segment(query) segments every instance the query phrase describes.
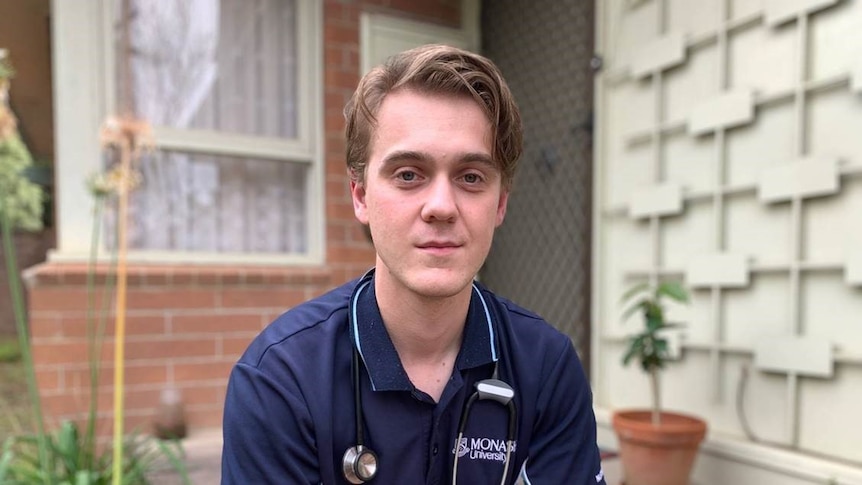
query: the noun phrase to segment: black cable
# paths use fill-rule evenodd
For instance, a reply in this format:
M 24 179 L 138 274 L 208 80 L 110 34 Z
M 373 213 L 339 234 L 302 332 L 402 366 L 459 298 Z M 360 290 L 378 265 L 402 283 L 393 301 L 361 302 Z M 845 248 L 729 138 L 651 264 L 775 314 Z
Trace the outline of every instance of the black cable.
M 363 424 L 364 416 L 362 410 L 360 386 L 361 387 L 358 351 L 354 347 L 352 362 L 354 386 L 354 394 L 356 418 L 356 440 L 359 447 L 364 446 L 364 429 Z

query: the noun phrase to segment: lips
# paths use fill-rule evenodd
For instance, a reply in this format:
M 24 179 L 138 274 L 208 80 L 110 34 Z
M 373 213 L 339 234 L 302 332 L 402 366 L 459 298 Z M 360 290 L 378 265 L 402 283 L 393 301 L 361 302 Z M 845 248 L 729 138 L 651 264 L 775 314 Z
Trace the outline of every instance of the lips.
M 417 244 L 420 249 L 437 249 L 456 248 L 462 245 L 459 243 L 447 241 L 433 241 Z
M 415 246 L 423 252 L 437 256 L 444 256 L 453 252 L 460 248 L 462 245 L 458 243 L 449 241 L 432 241 L 418 244 Z

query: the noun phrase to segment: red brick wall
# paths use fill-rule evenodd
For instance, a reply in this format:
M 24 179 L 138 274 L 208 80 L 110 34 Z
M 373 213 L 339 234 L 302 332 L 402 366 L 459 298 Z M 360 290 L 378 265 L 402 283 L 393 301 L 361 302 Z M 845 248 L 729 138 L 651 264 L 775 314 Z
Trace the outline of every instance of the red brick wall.
M 460 17 L 459 0 L 325 0 L 324 7 L 326 227 L 326 261 L 322 266 L 310 268 L 290 267 L 255 267 L 139 266 L 130 268 L 127 317 L 125 427 L 150 432 L 161 391 L 171 383 L 182 391 L 189 429 L 220 426 L 228 371 L 254 336 L 277 315 L 291 307 L 361 274 L 374 263 L 374 252 L 354 217 L 343 156 L 344 151 L 342 110 L 359 78 L 359 14 L 366 9 L 457 27 Z M 64 418 L 82 419 L 86 414 L 89 401 L 86 268 L 82 265 L 48 263 L 32 269 L 28 279 L 33 346 L 43 403 L 51 425 Z M 113 382 L 113 312 L 107 312 L 107 334 L 101 354 L 102 370 L 98 395 L 101 435 L 111 433 Z M 105 279 L 103 271 L 97 278 L 100 288 Z
M 54 245 L 54 229 L 46 229 L 38 232 L 16 232 L 13 236 L 13 241 L 16 258 L 16 267 L 20 270 L 44 261 L 49 248 Z M 11 296 L 11 289 L 8 281 L 4 250 L 0 244 L 0 337 L 12 339 L 17 335 Z M 23 282 L 20 282 L 23 290 Z
M 126 425 L 130 430 L 138 426 L 149 432 L 162 390 L 172 385 L 181 391 L 186 408 L 188 426 L 192 428 L 216 426 L 220 424 L 226 381 L 230 369 L 253 337 L 267 324 L 283 311 L 323 292 L 333 285 L 330 271 L 324 268 L 294 269 L 273 268 L 131 267 L 128 280 L 125 357 L 126 367 L 125 407 L 128 418 Z M 114 335 L 114 311 L 104 311 L 105 272 L 100 269 L 92 299 L 96 317 L 88 318 L 88 297 L 85 266 L 45 264 L 30 271 L 30 314 L 34 355 L 44 408 L 52 424 L 63 418 L 83 419 L 88 409 L 90 387 L 88 353 L 91 348 L 88 330 L 105 322 L 105 336 L 100 357 L 101 371 L 98 401 L 101 419 L 110 421 L 112 415 Z M 107 434 L 110 429 L 107 422 L 100 429 Z

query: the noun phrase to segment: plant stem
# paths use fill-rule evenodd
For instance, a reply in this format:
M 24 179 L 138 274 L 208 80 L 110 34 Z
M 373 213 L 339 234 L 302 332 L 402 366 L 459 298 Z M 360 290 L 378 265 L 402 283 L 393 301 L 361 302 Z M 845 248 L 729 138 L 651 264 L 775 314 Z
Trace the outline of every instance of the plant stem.
M 12 238 L 12 229 L 5 210 L 0 209 L 0 228 L 2 228 L 2 237 L 7 270 L 7 277 L 10 288 L 13 310 L 22 358 L 24 366 L 27 384 L 37 428 L 38 436 L 39 459 L 43 477 L 43 483 L 51 484 L 51 476 L 49 472 L 47 435 L 45 433 L 40 396 L 38 390 L 33 359 L 29 340 L 29 330 L 26 323 L 23 298 L 18 273 L 16 255 Z
M 652 424 L 655 426 L 660 426 L 661 422 L 661 416 L 660 412 L 661 408 L 660 395 L 659 369 L 655 367 L 651 368 L 649 373 L 652 390 L 653 403 L 652 408 Z
M 90 245 L 90 254 L 86 279 L 87 295 L 87 337 L 89 350 L 90 398 L 87 427 L 84 438 L 84 444 L 81 448 L 79 460 L 83 465 L 83 469 L 92 469 L 95 454 L 92 448 L 95 443 L 95 427 L 98 404 L 98 394 L 102 340 L 104 325 L 100 324 L 98 329 L 95 328 L 95 270 L 98 257 L 102 213 L 104 206 L 104 197 L 97 196 L 94 208 L 94 219 Z M 99 316 L 100 323 L 104 321 L 104 316 L 105 308 Z M 106 302 L 108 295 L 103 295 Z M 105 282 L 106 289 L 109 284 Z
M 118 254 L 117 271 L 117 283 L 115 328 L 114 397 L 113 478 L 113 485 L 120 485 L 122 481 L 123 435 L 124 401 L 124 358 L 125 336 L 126 285 L 126 248 L 128 200 L 131 185 L 130 181 L 131 163 L 131 146 L 127 137 L 120 146 L 121 166 L 118 217 L 118 231 L 117 250 Z

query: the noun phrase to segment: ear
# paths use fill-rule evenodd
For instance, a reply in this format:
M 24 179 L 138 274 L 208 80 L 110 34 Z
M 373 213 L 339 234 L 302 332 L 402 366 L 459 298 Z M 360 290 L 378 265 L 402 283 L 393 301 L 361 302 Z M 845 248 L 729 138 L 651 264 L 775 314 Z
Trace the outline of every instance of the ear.
M 506 213 L 508 200 L 509 196 L 509 190 L 502 187 L 499 199 L 498 204 L 496 216 L 496 227 L 499 227 L 502 223 L 504 219 Z
M 350 180 L 350 188 L 353 204 L 355 216 L 360 223 L 367 225 L 368 223 L 368 218 L 366 200 L 366 193 L 364 184 L 353 179 Z

